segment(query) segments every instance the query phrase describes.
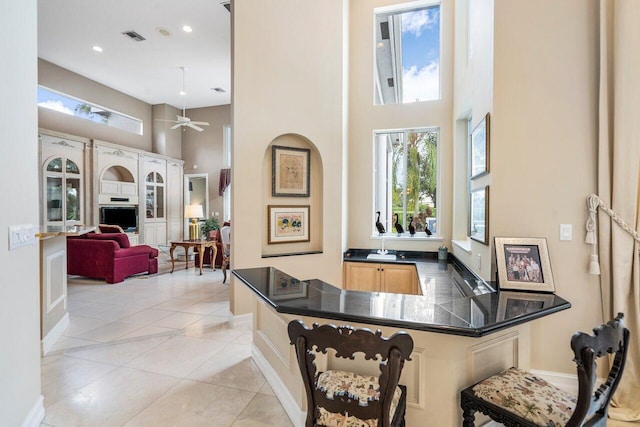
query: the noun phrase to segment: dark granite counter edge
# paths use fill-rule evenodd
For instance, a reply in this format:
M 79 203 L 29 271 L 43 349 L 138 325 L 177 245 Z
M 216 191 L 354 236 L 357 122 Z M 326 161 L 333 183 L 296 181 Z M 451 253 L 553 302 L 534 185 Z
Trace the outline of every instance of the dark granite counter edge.
M 497 322 L 493 324 L 480 327 L 458 327 L 450 325 L 419 323 L 375 317 L 352 315 L 354 314 L 328 312 L 311 309 L 281 306 L 275 303 L 233 269 L 231 272 L 240 280 L 256 293 L 260 298 L 276 311 L 280 313 L 313 317 L 317 317 L 341 321 L 351 321 L 373 325 L 408 329 L 429 332 L 470 337 L 481 337 L 515 326 L 561 311 L 568 309 L 572 306 L 569 302 L 563 305 L 547 309 L 543 312 L 527 314 L 505 321 Z M 348 292 L 358 292 L 356 291 L 345 291 Z

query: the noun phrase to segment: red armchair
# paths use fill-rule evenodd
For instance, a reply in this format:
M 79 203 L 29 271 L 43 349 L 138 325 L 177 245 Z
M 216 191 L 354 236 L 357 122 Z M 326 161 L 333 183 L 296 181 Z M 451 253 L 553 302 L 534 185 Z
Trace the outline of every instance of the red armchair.
M 157 257 L 158 250 L 147 245 L 139 245 L 131 247 L 127 235 L 123 233 L 89 233 L 81 236 L 67 237 L 67 274 L 105 279 L 107 283 L 119 283 L 129 276 L 140 273 L 147 272 L 151 274 L 157 273 L 158 269 Z

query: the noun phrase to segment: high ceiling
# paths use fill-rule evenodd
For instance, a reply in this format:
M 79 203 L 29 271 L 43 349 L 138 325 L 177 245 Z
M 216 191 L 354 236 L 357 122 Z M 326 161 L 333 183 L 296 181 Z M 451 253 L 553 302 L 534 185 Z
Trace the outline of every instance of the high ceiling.
M 43 59 L 153 105 L 166 103 L 178 108 L 193 108 L 229 104 L 231 86 L 230 55 L 230 12 L 217 0 L 170 1 L 166 0 L 38 0 L 38 55 Z M 138 43 L 121 33 L 133 30 L 147 39 Z M 182 74 L 180 67 L 185 67 L 185 96 L 181 96 Z M 182 30 L 185 24 L 194 29 L 190 34 Z M 91 48 L 96 44 L 104 50 L 100 54 Z M 171 36 L 162 35 L 158 29 L 169 30 Z M 223 88 L 226 93 L 218 93 L 212 88 Z

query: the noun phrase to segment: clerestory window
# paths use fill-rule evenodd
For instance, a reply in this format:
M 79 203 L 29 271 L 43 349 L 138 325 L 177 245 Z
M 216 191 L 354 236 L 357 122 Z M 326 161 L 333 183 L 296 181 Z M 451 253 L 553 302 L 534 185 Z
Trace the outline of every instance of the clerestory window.
M 427 101 L 440 99 L 440 1 L 419 1 L 399 6 L 392 6 L 375 9 L 375 31 L 374 104 L 379 105 Z
M 38 106 L 44 108 L 109 126 L 140 135 L 143 134 L 142 120 L 75 98 L 68 95 L 57 92 L 42 86 L 38 86 L 37 95 L 37 100 Z

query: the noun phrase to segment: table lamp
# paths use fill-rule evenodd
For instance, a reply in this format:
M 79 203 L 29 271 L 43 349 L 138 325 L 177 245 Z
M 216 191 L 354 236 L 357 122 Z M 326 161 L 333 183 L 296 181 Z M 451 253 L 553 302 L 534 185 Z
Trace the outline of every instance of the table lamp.
M 185 205 L 184 218 L 191 218 L 191 222 L 189 225 L 189 240 L 196 240 L 200 239 L 199 225 L 197 221 L 198 218 L 204 217 L 202 205 Z

